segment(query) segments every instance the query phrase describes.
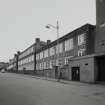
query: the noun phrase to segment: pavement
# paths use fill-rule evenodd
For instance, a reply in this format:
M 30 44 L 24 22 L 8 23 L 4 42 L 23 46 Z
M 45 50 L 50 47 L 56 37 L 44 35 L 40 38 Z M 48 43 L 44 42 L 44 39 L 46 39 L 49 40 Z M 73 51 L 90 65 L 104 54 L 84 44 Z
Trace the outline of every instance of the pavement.
M 105 83 L 102 82 L 98 83 L 90 83 L 77 81 L 73 81 L 61 79 L 58 80 L 58 79 L 46 77 L 40 76 L 31 75 L 25 74 L 26 75 L 23 74 L 19 74 L 22 75 L 27 76 L 33 78 L 45 80 L 55 82 L 57 82 L 65 84 L 80 85 L 78 86 L 83 85 L 92 85 L 105 86 Z
M 0 105 L 105 105 L 105 85 L 95 84 L 90 84 L 77 82 L 67 81 L 60 80 L 60 82 L 57 82 L 57 80 L 43 77 L 38 77 L 29 75 L 25 75 L 12 73 L 0 73 Z

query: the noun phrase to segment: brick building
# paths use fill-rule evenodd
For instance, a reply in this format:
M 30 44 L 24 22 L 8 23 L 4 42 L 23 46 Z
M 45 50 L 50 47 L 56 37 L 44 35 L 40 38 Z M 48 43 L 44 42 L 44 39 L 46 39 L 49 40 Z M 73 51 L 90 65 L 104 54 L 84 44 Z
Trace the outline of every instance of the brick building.
M 27 73 L 32 73 L 35 69 L 36 68 L 35 65 L 36 67 L 35 63 L 36 61 L 35 56 L 35 52 L 39 49 L 46 45 L 46 42 L 40 41 L 39 37 L 38 39 L 37 37 L 34 44 L 33 44 L 29 47 L 23 51 L 18 55 L 18 72 L 23 72 L 23 71 Z
M 103 82 L 104 81 L 105 83 L 105 0 L 96 0 L 96 29 L 95 44 L 95 55 L 96 69 L 96 80 L 98 81 L 102 81 Z
M 8 63 L 2 62 L 0 62 L 0 72 L 2 69 L 6 69 L 8 65 Z
M 57 40 L 54 41 L 49 43 L 45 46 L 37 51 L 36 54 L 36 70 L 37 74 L 54 78 L 58 78 L 60 74 L 61 73 L 62 73 L 62 77 L 60 78 L 66 79 L 70 79 L 71 77 L 71 75 L 69 75 L 69 63 L 70 59 L 80 56 L 84 56 L 87 55 L 94 53 L 94 40 L 95 30 L 95 26 L 88 24 L 85 25 L 73 31 L 62 37 Z M 58 41 L 59 39 L 59 44 L 58 45 Z
M 49 40 L 48 39 L 47 43 L 40 41 L 40 39 L 36 39 L 36 43 L 32 45 L 28 48 L 22 52 L 14 56 L 14 59 L 10 61 L 9 69 L 13 69 L 17 68 L 18 71 L 34 71 L 35 69 L 35 73 L 38 75 L 41 75 L 53 78 L 59 78 L 60 74 L 61 76 L 61 78 L 64 79 L 76 81 L 89 82 L 94 82 L 98 81 L 101 82 L 105 82 L 105 12 L 105 0 L 96 0 L 96 26 L 95 26 L 88 24 L 85 25 L 75 30 L 60 38 L 59 39 L 52 42 Z
M 71 78 L 69 79 L 74 80 L 79 80 L 85 82 L 105 82 L 105 12 L 104 14 L 105 10 L 105 0 L 96 0 L 96 30 L 94 36 L 94 43 L 92 44 L 91 45 L 95 44 L 94 45 L 94 53 L 87 56 L 82 57 L 80 58 L 78 57 L 70 60 L 69 65 L 69 67 Z M 76 74 L 76 78 L 75 76 Z M 77 73 L 78 72 L 80 73 Z
M 9 64 L 8 68 L 7 66 L 8 71 L 17 72 L 22 72 L 23 74 L 23 72 L 27 73 L 31 73 L 34 72 L 34 71 L 36 67 L 35 62 L 36 62 L 35 55 L 36 50 L 37 50 L 46 45 L 46 42 L 42 41 L 41 42 L 39 38 L 36 38 L 35 41 L 36 42 L 23 51 L 22 52 L 18 51 L 17 54 L 14 54 L 14 58 L 12 59 L 10 59 Z

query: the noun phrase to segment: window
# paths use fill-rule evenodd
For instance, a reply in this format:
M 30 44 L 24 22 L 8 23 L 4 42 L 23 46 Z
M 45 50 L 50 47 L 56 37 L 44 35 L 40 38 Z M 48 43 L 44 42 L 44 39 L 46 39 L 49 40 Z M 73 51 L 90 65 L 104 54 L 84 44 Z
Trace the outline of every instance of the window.
M 56 59 L 56 66 L 58 66 L 58 59 Z
M 61 65 L 62 67 L 63 63 L 62 58 L 61 60 L 60 58 L 58 63 L 60 67 Z
M 36 60 L 39 60 L 40 57 L 39 54 L 36 54 Z
M 40 68 L 40 64 L 37 63 L 36 66 L 36 70 L 39 70 Z
M 43 57 L 43 52 L 40 52 L 40 59 L 44 58 Z
M 60 60 L 56 59 L 56 65 L 53 61 L 53 65 L 60 66 L 64 65 L 63 64 L 63 63 L 62 59 L 58 59 Z
M 51 47 L 50 50 L 50 56 L 54 55 L 55 54 L 55 50 L 54 47 Z
M 65 65 L 68 64 L 68 57 L 65 57 Z
M 48 49 L 44 51 L 44 56 L 45 58 L 48 57 Z
M 60 45 L 56 45 L 56 54 L 63 52 L 63 43 L 58 44 Z
M 59 51 L 60 53 L 63 52 L 63 44 L 61 44 L 63 43 L 59 44 Z
M 50 68 L 49 67 L 49 62 L 47 60 L 46 65 L 46 69 Z
M 52 68 L 52 61 L 50 61 L 50 68 Z
M 19 67 L 21 65 L 21 61 L 19 61 L 18 63 Z
M 69 63 L 70 58 L 74 57 L 72 56 L 68 56 L 70 57 L 65 57 L 65 65 Z
M 29 58 L 26 58 L 26 63 L 30 62 L 29 61 Z
M 21 66 L 22 64 L 22 59 L 20 62 Z
M 44 69 L 46 69 L 46 62 L 44 62 Z
M 32 55 L 31 58 L 32 61 L 34 61 L 34 55 Z
M 78 50 L 78 56 L 82 56 L 85 55 L 85 49 L 82 49 Z
M 62 64 L 62 59 L 58 59 L 60 60 L 56 59 L 56 66 L 61 66 Z
M 41 64 L 41 70 L 43 70 L 43 61 Z
M 82 34 L 78 36 L 78 45 L 80 45 L 84 44 L 85 40 L 85 34 Z
M 28 62 L 30 62 L 34 61 L 34 56 L 33 55 L 27 58 L 28 60 Z M 26 60 L 25 62 L 27 62 Z
M 41 62 L 39 65 L 39 69 L 41 70 Z
M 31 60 L 29 56 L 28 59 L 27 57 L 28 61 L 27 63 L 29 63 Z
M 71 39 L 69 39 L 65 41 L 65 51 L 69 51 L 69 50 L 73 49 L 73 38 Z

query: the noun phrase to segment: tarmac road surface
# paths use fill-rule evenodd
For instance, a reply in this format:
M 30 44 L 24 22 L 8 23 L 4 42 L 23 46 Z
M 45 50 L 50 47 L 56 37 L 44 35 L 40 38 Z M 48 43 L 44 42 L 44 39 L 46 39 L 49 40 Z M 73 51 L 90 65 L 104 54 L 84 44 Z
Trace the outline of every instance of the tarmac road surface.
M 98 85 L 79 83 L 70 84 L 65 84 L 57 82 L 49 81 L 41 79 L 33 78 L 30 76 L 23 75 L 11 73 L 0 73 L 0 105 L 105 105 L 105 85 Z

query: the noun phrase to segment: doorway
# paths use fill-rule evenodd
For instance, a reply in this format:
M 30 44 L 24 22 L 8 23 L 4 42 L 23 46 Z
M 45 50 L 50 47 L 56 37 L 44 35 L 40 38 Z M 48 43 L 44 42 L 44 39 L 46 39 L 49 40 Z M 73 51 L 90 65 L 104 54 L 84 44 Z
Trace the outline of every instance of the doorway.
M 58 79 L 58 66 L 55 66 L 55 78 Z
M 72 69 L 72 81 L 80 81 L 80 67 L 72 67 L 71 71 Z
M 101 57 L 97 57 L 97 62 L 98 72 L 97 75 L 98 73 L 97 77 L 97 81 L 105 82 L 105 56 L 99 56 Z

